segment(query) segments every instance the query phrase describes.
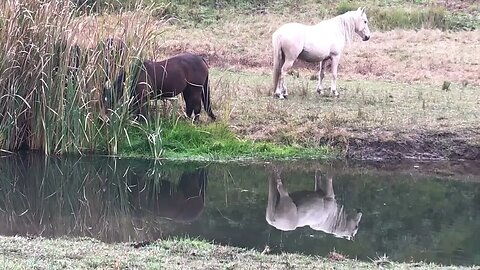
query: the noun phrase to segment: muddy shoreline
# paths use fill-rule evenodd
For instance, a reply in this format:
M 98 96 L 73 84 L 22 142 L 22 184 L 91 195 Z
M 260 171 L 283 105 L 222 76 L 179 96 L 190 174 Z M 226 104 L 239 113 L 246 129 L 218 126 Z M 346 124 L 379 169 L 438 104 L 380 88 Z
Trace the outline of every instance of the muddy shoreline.
M 345 155 L 347 159 L 364 160 L 403 160 L 407 159 L 416 160 L 480 160 L 480 146 L 478 138 L 478 132 L 470 131 L 466 131 L 461 134 L 457 132 L 427 132 L 395 134 L 388 140 L 381 139 L 379 136 L 375 136 L 376 133 L 392 133 L 387 131 L 374 132 L 370 133 L 366 132 L 360 135 L 355 135 L 348 140 L 348 144 L 345 146 L 347 150 Z

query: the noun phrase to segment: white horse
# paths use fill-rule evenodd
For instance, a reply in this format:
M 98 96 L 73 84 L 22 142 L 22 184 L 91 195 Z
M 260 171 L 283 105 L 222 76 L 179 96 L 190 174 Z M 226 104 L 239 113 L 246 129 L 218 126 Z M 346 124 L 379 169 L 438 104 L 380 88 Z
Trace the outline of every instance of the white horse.
M 322 21 L 315 25 L 306 25 L 298 23 L 289 23 L 282 26 L 274 32 L 272 36 L 273 52 L 273 79 L 275 96 L 281 99 L 287 98 L 288 94 L 284 81 L 285 74 L 297 58 L 309 62 L 320 63 L 320 70 L 318 74 L 319 79 L 317 87 L 317 91 L 320 95 L 324 94 L 322 83 L 325 73 L 327 59 L 331 59 L 332 80 L 331 85 L 331 93 L 338 97 L 339 95 L 336 85 L 337 73 L 338 66 L 341 54 L 346 44 L 352 42 L 355 32 L 365 41 L 369 40 L 371 34 L 368 25 L 368 20 L 365 12 L 365 8 L 360 8 L 355 11 L 350 11 L 330 19 Z
M 358 226 L 362 216 L 362 213 L 358 211 L 354 216 L 348 216 L 342 205 L 338 205 L 335 199 L 331 176 L 327 176 L 326 186 L 325 190 L 320 189 L 322 179 L 315 174 L 315 191 L 301 191 L 289 193 L 282 182 L 279 172 L 275 171 L 275 176 L 269 179 L 269 189 L 266 215 L 266 219 L 268 223 L 279 230 L 288 231 L 294 230 L 299 227 L 309 226 L 313 229 L 332 234 L 336 237 L 352 240 L 358 231 Z

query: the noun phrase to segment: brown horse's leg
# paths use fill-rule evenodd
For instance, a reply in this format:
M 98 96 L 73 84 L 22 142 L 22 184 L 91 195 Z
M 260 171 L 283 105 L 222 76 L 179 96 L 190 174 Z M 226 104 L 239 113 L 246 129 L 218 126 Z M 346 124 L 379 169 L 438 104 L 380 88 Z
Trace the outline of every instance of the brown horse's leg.
M 193 108 L 192 102 L 191 99 L 191 89 L 190 89 L 187 87 L 183 92 L 183 96 L 185 103 L 186 107 L 185 110 L 185 114 L 186 118 L 190 118 L 192 116 Z
M 142 86 L 138 84 L 136 94 L 137 92 L 137 96 L 135 96 L 134 105 L 134 113 L 135 117 L 139 117 L 147 119 L 148 115 L 147 116 L 148 106 L 148 91 L 147 87 Z
M 151 85 L 149 82 L 147 73 L 145 69 L 141 69 L 138 76 L 136 85 L 132 94 L 133 98 L 132 105 L 132 111 L 136 119 L 141 115 L 146 118 L 147 117 L 146 113 L 146 109 L 148 99 L 148 95 L 151 90 Z
M 191 101 L 192 103 L 194 116 L 193 117 L 194 122 L 198 121 L 200 116 L 202 101 L 202 88 L 198 87 L 194 87 L 190 86 L 191 92 Z

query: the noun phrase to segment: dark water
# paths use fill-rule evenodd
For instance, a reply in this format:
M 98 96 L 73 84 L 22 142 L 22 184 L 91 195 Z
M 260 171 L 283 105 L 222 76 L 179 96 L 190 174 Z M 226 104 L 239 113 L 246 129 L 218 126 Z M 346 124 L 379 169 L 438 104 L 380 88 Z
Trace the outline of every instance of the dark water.
M 245 164 L 233 163 L 161 163 L 138 159 L 80 158 L 48 158 L 34 155 L 18 156 L 0 157 L 0 234 L 53 237 L 68 236 L 89 236 L 108 242 L 132 242 L 186 235 L 230 245 L 262 250 L 268 245 L 272 252 L 294 252 L 326 256 L 333 249 L 352 258 L 367 260 L 386 255 L 395 261 L 423 261 L 447 264 L 480 264 L 480 164 L 404 164 L 400 166 L 377 167 L 366 164 L 323 164 L 315 162 L 290 162 Z M 344 239 L 354 235 L 353 241 Z

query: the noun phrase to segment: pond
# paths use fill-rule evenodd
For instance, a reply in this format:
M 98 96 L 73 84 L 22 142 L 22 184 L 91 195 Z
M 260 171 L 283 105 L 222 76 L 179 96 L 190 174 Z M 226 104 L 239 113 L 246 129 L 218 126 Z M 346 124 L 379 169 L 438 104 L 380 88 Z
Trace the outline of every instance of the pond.
M 311 161 L 203 163 L 199 162 L 160 162 L 151 160 L 98 157 L 45 157 L 41 155 L 28 154 L 0 157 L 0 235 L 59 237 L 89 236 L 108 242 L 139 242 L 181 236 L 187 236 L 234 246 L 263 250 L 268 246 L 271 253 L 292 252 L 325 256 L 333 250 L 349 257 L 367 261 L 385 255 L 396 261 L 424 261 L 445 264 L 480 264 L 480 164 L 463 162 L 449 163 L 421 163 L 409 162 L 400 164 L 336 163 L 325 163 Z

